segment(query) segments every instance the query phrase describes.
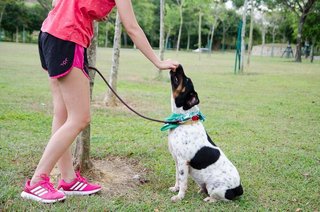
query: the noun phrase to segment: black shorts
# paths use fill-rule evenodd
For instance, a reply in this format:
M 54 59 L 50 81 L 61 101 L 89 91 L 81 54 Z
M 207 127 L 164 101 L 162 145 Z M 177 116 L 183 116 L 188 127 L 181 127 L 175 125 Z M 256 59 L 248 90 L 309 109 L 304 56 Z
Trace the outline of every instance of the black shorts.
M 53 36 L 51 34 L 44 32 L 40 32 L 38 42 L 39 51 L 41 63 L 43 69 L 47 70 L 50 77 L 53 78 L 59 78 L 64 76 L 68 74 L 72 69 L 74 67 L 78 68 L 83 71 L 87 78 L 89 78 L 88 70 L 87 68 L 88 62 L 87 58 L 86 49 L 78 44 L 70 41 L 66 41 Z

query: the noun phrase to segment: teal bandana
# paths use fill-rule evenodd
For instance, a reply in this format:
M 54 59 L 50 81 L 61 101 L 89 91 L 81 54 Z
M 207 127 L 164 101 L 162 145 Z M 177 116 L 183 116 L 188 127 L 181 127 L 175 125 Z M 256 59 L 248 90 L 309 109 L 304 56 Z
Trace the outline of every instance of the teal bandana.
M 167 117 L 164 121 L 177 122 L 175 121 L 180 122 L 182 123 L 191 119 L 193 118 L 191 117 L 198 116 L 199 118 L 199 120 L 204 121 L 205 119 L 204 115 L 199 111 L 195 112 L 194 112 L 187 114 L 180 114 L 172 113 L 171 116 Z M 161 131 L 165 131 L 169 129 L 173 129 L 177 128 L 180 124 L 179 123 L 175 124 L 169 123 L 167 123 L 162 126 Z

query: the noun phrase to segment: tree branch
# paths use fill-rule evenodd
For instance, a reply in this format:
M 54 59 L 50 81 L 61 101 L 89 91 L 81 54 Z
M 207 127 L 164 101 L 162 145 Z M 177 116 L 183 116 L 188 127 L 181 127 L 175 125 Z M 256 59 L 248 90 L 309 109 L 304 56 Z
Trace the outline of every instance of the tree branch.
M 293 12 L 298 16 L 300 16 L 298 12 L 297 12 L 295 7 L 295 3 L 291 4 L 291 1 L 290 0 L 286 0 L 284 1 L 283 1 L 286 6 Z
M 299 8 L 302 13 L 303 13 L 303 11 L 304 7 L 302 7 L 299 0 L 295 0 L 295 1 Z

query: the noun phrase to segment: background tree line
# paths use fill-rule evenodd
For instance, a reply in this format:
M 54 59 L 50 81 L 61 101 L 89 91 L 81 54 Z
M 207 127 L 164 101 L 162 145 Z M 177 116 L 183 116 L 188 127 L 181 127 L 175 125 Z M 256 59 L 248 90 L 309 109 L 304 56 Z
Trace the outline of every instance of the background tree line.
M 215 50 L 220 50 L 233 49 L 235 46 L 239 21 L 242 20 L 243 0 L 234 0 L 226 4 L 225 0 L 165 0 L 165 45 L 166 49 L 188 50 L 200 47 Z M 280 1 L 280 0 L 256 0 L 252 1 L 248 1 L 247 22 L 249 23 L 253 18 L 252 35 L 252 41 L 253 45 L 258 45 L 268 43 L 290 43 L 295 44 L 300 39 L 302 47 L 306 41 L 311 44 L 318 44 L 320 35 L 318 22 L 320 19 L 320 2 L 313 0 L 305 0 L 301 1 L 291 0 Z M 36 42 L 37 34 L 46 15 L 51 8 L 51 0 L 1 0 L 0 5 L 0 38 L 5 41 L 26 42 Z M 160 12 L 160 1 L 156 0 L 132 0 L 137 18 L 140 24 L 150 41 L 151 45 L 157 48 L 159 44 Z M 109 16 L 109 21 L 99 23 L 98 45 L 103 46 L 112 47 L 113 43 L 114 29 L 114 25 L 116 14 L 114 10 Z M 129 48 L 133 47 L 133 43 L 124 31 L 121 38 L 121 46 Z M 302 13 L 307 10 L 300 7 L 309 2 L 307 15 Z M 250 24 L 246 24 L 246 34 L 249 34 Z M 304 25 L 301 29 L 301 18 Z M 248 43 L 248 36 L 246 36 L 246 43 Z M 253 15 L 249 16 L 252 9 Z

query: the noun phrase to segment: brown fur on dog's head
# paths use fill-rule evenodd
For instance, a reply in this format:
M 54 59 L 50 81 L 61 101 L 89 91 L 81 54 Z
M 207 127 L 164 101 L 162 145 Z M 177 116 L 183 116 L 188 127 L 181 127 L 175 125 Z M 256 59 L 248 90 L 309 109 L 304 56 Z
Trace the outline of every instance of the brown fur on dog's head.
M 175 71 L 171 70 L 170 73 L 172 90 L 174 101 L 176 105 L 176 107 L 183 107 L 183 110 L 187 110 L 200 103 L 197 92 L 194 89 L 193 83 L 192 83 L 191 79 L 186 76 L 181 65 L 179 65 L 177 69 Z

